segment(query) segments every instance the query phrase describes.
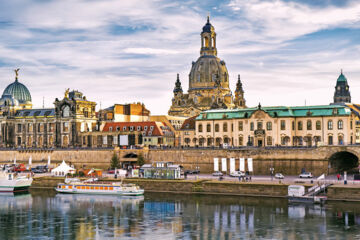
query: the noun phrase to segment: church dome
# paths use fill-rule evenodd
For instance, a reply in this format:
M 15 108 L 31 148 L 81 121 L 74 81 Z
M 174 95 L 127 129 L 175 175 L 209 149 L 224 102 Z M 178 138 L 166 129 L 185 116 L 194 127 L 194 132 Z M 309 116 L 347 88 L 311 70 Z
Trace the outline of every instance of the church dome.
M 18 100 L 14 98 L 11 94 L 3 94 L 0 100 L 0 106 L 13 106 L 11 107 L 19 106 L 19 104 Z
M 3 93 L 3 95 L 12 95 L 14 99 L 18 100 L 20 103 L 24 103 L 28 101 L 31 102 L 31 96 L 29 91 L 26 86 L 19 82 L 18 81 L 17 77 L 15 81 L 16 82 L 14 82 L 7 86 Z
M 226 67 L 225 62 L 221 60 L 217 57 L 213 55 L 204 55 L 199 57 L 197 61 L 193 63 L 189 76 L 189 90 L 193 89 L 202 88 L 212 88 L 216 87 L 219 82 L 221 87 L 225 88 L 229 88 L 229 84 L 228 71 Z

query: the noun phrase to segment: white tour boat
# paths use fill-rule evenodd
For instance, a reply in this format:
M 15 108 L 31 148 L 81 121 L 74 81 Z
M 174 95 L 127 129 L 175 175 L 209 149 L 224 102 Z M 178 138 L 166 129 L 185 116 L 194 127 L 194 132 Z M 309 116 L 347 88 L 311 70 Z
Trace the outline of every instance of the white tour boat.
M 33 180 L 30 176 L 31 175 L 25 176 L 20 176 L 16 173 L 3 171 L 0 171 L 0 192 L 20 192 L 27 191 L 31 185 Z
M 85 194 L 95 194 L 114 195 L 137 196 L 144 194 L 144 190 L 138 186 L 134 184 L 126 184 L 115 182 L 99 182 L 95 181 L 91 182 L 69 181 L 66 183 L 59 183 L 55 189 L 57 192 L 64 193 L 69 193 L 76 194 L 74 193 Z

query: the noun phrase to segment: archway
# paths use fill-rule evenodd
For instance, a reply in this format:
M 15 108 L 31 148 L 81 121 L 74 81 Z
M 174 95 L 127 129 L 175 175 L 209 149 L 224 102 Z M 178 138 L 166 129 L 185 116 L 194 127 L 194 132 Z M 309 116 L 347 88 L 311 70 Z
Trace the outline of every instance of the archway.
M 335 153 L 329 158 L 330 169 L 330 173 L 342 173 L 345 171 L 352 173 L 350 172 L 358 172 L 359 158 L 354 154 L 346 151 L 343 151 Z

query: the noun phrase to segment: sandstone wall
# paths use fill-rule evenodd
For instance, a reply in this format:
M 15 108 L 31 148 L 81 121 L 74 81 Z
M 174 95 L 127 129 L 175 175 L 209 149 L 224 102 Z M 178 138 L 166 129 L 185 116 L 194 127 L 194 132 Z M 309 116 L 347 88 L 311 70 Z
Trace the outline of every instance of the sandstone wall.
M 348 147 L 336 147 L 303 148 L 299 149 L 283 148 L 266 149 L 264 148 L 246 148 L 238 150 L 226 149 L 190 149 L 185 150 L 179 149 L 157 150 L 135 150 L 131 149 L 101 150 L 69 150 L 35 151 L 27 150 L 22 151 L 10 150 L 4 150 L 0 151 L 0 163 L 11 163 L 16 156 L 17 162 L 27 163 L 30 156 L 32 157 L 34 165 L 39 164 L 46 164 L 49 155 L 53 164 L 57 164 L 64 160 L 69 163 L 73 164 L 78 168 L 84 166 L 87 168 L 93 167 L 107 169 L 110 165 L 111 158 L 114 152 L 118 155 L 121 161 L 136 161 L 136 158 L 125 158 L 127 154 L 132 153 L 138 154 L 142 152 L 147 162 L 173 162 L 177 164 L 181 164 L 185 169 L 195 169 L 199 166 L 202 173 L 209 173 L 213 172 L 213 157 L 228 158 L 228 169 L 229 167 L 229 158 L 236 158 L 236 169 L 239 168 L 239 157 L 249 158 L 253 158 L 254 170 L 254 174 L 259 175 L 268 175 L 270 167 L 274 167 L 276 172 L 281 172 L 286 175 L 298 175 L 303 167 L 315 175 L 319 175 L 328 171 L 328 160 L 332 154 L 341 151 L 348 151 L 355 154 L 356 156 L 360 156 L 360 147 L 356 146 Z

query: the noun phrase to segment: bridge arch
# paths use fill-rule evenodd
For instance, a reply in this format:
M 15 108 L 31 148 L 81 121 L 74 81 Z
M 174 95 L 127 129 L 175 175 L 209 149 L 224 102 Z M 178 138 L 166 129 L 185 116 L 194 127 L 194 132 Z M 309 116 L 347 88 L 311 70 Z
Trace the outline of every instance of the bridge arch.
M 358 172 L 359 161 L 359 157 L 354 153 L 350 151 L 342 150 L 344 151 L 339 151 L 334 153 L 328 158 L 329 166 L 329 173 L 332 174 L 338 173 L 342 173 L 345 171 L 352 173 L 350 172 Z

